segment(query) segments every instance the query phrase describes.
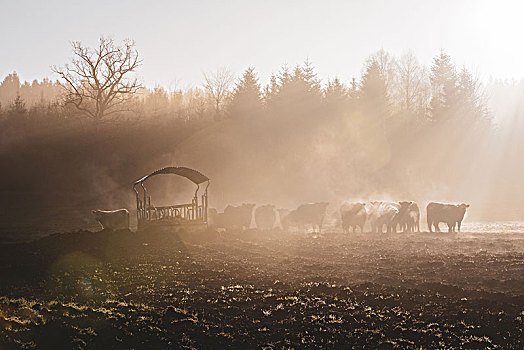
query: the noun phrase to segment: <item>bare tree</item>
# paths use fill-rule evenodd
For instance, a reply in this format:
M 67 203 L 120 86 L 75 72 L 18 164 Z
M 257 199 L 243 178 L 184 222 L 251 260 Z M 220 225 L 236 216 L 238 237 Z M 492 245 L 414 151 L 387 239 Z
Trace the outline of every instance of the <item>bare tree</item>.
M 423 67 L 419 63 L 415 56 L 412 52 L 407 52 L 401 56 L 399 60 L 396 63 L 397 77 L 396 92 L 397 98 L 402 110 L 413 111 L 424 107 L 427 102 L 428 93 L 426 93 L 429 88 L 428 83 L 427 73 Z
M 60 67 L 53 66 L 52 70 L 63 79 L 62 86 L 65 90 L 65 103 L 73 105 L 84 114 L 91 118 L 97 124 L 108 115 L 123 111 L 125 103 L 143 86 L 132 76 L 141 63 L 133 41 L 125 40 L 121 46 L 115 44 L 111 38 L 101 37 L 96 48 L 92 49 L 86 47 L 80 42 L 72 42 L 73 56 L 71 62 Z
M 204 77 L 205 81 L 204 85 L 205 89 L 209 96 L 213 104 L 215 111 L 216 115 L 219 115 L 222 107 L 226 99 L 229 95 L 231 87 L 234 82 L 234 76 L 232 72 L 227 68 L 222 67 L 211 73 L 204 73 Z

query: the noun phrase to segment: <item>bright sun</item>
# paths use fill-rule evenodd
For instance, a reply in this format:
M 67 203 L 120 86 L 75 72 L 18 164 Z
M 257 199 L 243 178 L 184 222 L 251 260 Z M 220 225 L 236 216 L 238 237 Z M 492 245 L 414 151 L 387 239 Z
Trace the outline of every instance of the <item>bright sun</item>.
M 524 47 L 523 43 L 524 35 L 524 2 L 514 0 L 512 1 L 475 1 L 473 10 L 469 14 L 469 20 L 464 23 L 467 28 L 464 28 L 470 35 L 472 39 L 470 43 L 464 43 L 464 45 L 471 45 L 479 55 L 482 55 L 479 60 L 490 72 L 500 72 L 501 76 L 512 77 L 520 77 L 524 76 Z

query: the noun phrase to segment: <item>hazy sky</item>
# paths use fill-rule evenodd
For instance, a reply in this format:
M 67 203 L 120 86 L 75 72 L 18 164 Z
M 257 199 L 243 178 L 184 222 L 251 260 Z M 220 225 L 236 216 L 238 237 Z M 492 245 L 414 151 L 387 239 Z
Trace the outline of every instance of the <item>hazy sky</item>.
M 130 38 L 135 40 L 143 60 L 140 75 L 148 86 L 162 85 L 167 88 L 186 88 L 201 84 L 203 72 L 226 66 L 239 75 L 249 65 L 255 66 L 263 83 L 285 63 L 292 66 L 310 58 L 322 79 L 337 76 L 346 81 L 353 76 L 359 77 L 364 58 L 381 47 L 395 56 L 411 48 L 423 64 L 430 64 L 433 56 L 443 49 L 452 56 L 458 66 L 465 65 L 484 78 L 524 78 L 524 3 L 520 1 L 424 1 L 420 0 L 378 1 L 194 1 L 54 0 L 48 1 L 0 0 L 2 10 L 0 20 L 0 78 L 16 69 L 23 80 L 40 79 L 52 75 L 49 67 L 54 64 L 63 64 L 71 57 L 70 41 L 78 40 L 92 46 L 100 35 L 108 35 L 118 40 Z

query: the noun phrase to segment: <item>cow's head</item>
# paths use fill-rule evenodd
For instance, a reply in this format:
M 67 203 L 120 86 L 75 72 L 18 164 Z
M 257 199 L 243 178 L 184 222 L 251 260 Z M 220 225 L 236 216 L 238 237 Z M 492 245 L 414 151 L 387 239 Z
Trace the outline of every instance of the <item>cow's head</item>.
M 101 218 L 102 216 L 102 214 L 100 210 L 98 209 L 93 210 L 91 211 L 93 215 L 94 215 L 97 220 Z
M 320 203 L 315 203 L 319 206 L 324 210 L 328 207 L 329 203 L 327 202 L 318 202 Z
M 402 201 L 400 202 L 399 203 L 400 207 L 400 211 L 405 211 L 409 210 L 409 209 L 413 203 L 413 201 Z
M 469 206 L 469 204 L 467 204 L 461 203 L 463 204 L 456 205 L 456 209 L 457 207 L 459 211 L 459 216 L 461 220 L 462 220 L 465 214 L 466 210 Z
M 287 216 L 290 212 L 290 210 L 288 209 L 281 208 L 277 209 L 277 211 L 278 212 L 281 219 L 282 219 Z
M 464 214 L 466 211 L 466 210 L 469 206 L 469 204 L 462 203 L 462 204 L 457 205 L 457 206 L 460 210 L 461 214 L 464 215 Z
M 366 203 L 362 202 L 360 203 L 355 203 L 359 208 L 364 209 L 366 205 Z
M 243 203 L 242 206 L 243 207 L 251 211 L 256 205 L 257 204 L 247 203 Z

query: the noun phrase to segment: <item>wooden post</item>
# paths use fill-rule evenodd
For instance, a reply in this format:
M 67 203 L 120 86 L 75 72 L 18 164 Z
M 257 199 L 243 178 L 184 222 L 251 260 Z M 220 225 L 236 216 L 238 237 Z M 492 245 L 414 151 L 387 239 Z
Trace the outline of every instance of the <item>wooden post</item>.
M 208 220 L 208 195 L 207 188 L 206 186 L 205 197 L 205 207 L 204 211 L 205 219 L 206 223 Z
M 198 209 L 198 197 L 199 196 L 195 195 L 194 202 L 194 206 L 195 216 L 194 214 L 193 220 L 198 220 L 199 216 Z
M 137 212 L 137 227 L 139 224 L 139 213 L 140 201 L 138 197 L 138 193 L 136 196 Z
M 205 195 L 202 195 L 202 198 L 201 202 L 202 202 L 201 206 L 202 214 L 201 212 L 202 221 L 204 221 L 205 223 L 206 219 L 205 202 Z
M 147 199 L 146 201 L 147 196 L 147 192 L 145 187 L 142 182 L 141 185 L 143 189 L 143 203 L 142 214 L 143 212 L 142 220 L 145 222 L 147 219 L 147 215 L 146 211 Z
M 152 197 L 148 196 L 148 214 L 149 222 L 151 222 L 151 198 Z

